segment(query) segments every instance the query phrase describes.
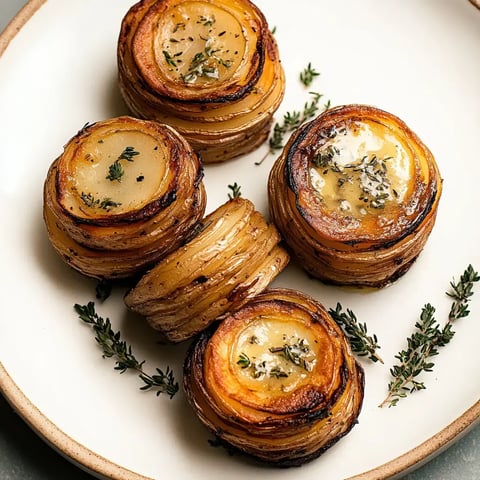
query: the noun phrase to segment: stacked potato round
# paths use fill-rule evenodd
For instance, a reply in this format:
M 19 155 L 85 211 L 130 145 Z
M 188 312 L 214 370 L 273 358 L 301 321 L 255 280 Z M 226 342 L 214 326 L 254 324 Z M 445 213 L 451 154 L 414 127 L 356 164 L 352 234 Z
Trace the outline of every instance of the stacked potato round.
M 393 281 L 406 272 L 422 250 L 434 225 L 442 188 L 442 180 L 433 155 L 415 133 L 398 117 L 374 107 L 363 105 L 348 105 L 328 110 L 300 128 L 292 135 L 270 172 L 268 191 L 271 216 L 297 260 L 311 275 L 328 283 L 380 287 Z
M 202 180 L 203 170 L 197 156 L 186 141 L 169 126 L 124 116 L 107 120 L 86 126 L 67 143 L 62 154 L 51 164 L 44 186 L 44 218 L 51 243 L 68 264 L 85 275 L 105 279 L 125 278 L 141 273 L 155 262 L 179 246 L 205 213 L 206 195 Z
M 363 402 L 364 384 L 363 370 L 355 360 L 341 330 L 319 303 L 302 293 L 285 289 L 271 289 L 259 294 L 245 306 L 224 320 L 218 327 L 202 334 L 189 348 L 184 368 L 184 385 L 188 400 L 202 422 L 225 445 L 250 455 L 259 460 L 279 466 L 297 466 L 314 459 L 350 431 L 356 422 Z
M 207 0 L 143 0 L 132 7 L 124 17 L 118 41 L 118 65 L 120 90 L 127 105 L 135 116 L 152 119 L 174 126 L 189 142 L 205 163 L 223 161 L 246 153 L 258 147 L 268 136 L 273 114 L 283 98 L 285 86 L 284 72 L 279 59 L 278 48 L 261 11 L 248 0 L 219 0 L 214 2 Z
M 134 288 L 125 295 L 125 303 L 132 310 L 145 316 L 150 325 L 161 332 L 170 342 L 180 342 L 188 339 L 239 308 L 266 288 L 269 284 L 288 263 L 290 257 L 279 244 L 280 237 L 275 227 L 267 222 L 250 201 L 239 197 L 230 200 L 208 215 L 203 221 L 198 233 L 189 241 L 166 257 L 141 278 Z

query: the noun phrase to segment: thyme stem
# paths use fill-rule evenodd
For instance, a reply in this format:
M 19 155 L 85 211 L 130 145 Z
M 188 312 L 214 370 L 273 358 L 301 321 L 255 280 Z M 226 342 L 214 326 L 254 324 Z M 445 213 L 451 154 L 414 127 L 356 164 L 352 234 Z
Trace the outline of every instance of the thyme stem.
M 423 372 L 432 372 L 434 364 L 430 359 L 439 353 L 438 349 L 448 344 L 451 340 L 455 333 L 452 327 L 453 322 L 469 315 L 468 304 L 473 294 L 473 284 L 480 280 L 478 273 L 469 265 L 457 283 L 453 280 L 450 284 L 451 289 L 445 293 L 453 300 L 447 322 L 442 328 L 435 318 L 435 308 L 428 302 L 422 309 L 419 320 L 415 325 L 416 330 L 407 340 L 407 347 L 394 357 L 400 362 L 391 368 L 390 372 L 393 378 L 388 385 L 388 394 L 379 407 L 395 406 L 401 398 L 405 398 L 410 393 L 426 388 L 425 383 L 416 379 Z
M 166 393 L 172 398 L 178 392 L 179 388 L 178 382 L 175 381 L 173 371 L 167 366 L 165 372 L 160 369 L 156 368 L 156 374 L 151 375 L 145 372 L 143 366 L 145 361 L 139 362 L 132 352 L 132 348 L 122 339 L 120 332 L 114 332 L 109 319 L 103 318 L 96 313 L 94 302 L 90 302 L 86 305 L 75 304 L 74 308 L 82 321 L 92 327 L 95 333 L 95 338 L 99 345 L 102 349 L 104 358 L 116 358 L 116 363 L 114 369 L 122 373 L 128 370 L 132 370 L 136 372 L 144 384 L 139 390 L 148 390 L 153 388 L 157 389 L 157 397 L 161 393 Z
M 377 351 L 380 348 L 377 337 L 374 333 L 373 336 L 368 335 L 366 323 L 360 324 L 352 310 L 348 309 L 344 312 L 340 303 L 337 304 L 335 309 L 329 309 L 329 313 L 333 319 L 342 329 L 349 340 L 353 352 L 359 356 L 366 356 L 373 362 L 377 362 L 384 363 Z

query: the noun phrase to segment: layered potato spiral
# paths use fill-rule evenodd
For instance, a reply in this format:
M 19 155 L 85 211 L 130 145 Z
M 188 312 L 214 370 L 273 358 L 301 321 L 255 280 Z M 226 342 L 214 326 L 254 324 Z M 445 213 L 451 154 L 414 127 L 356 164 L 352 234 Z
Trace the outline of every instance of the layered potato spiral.
M 150 325 L 162 333 L 166 340 L 175 343 L 185 341 L 238 308 L 266 288 L 269 284 L 288 263 L 289 257 L 285 250 L 279 245 L 280 237 L 274 225 L 268 224 L 262 214 L 256 211 L 251 201 L 239 197 L 230 200 L 205 217 L 197 234 L 189 241 L 166 257 L 142 277 L 138 283 L 127 293 L 124 300 L 128 308 L 144 316 Z
M 180 245 L 205 213 L 206 195 L 203 183 L 203 169 L 197 156 L 186 141 L 169 126 L 124 116 L 87 125 L 68 141 L 63 152 L 50 166 L 44 185 L 43 214 L 49 238 L 54 248 L 70 266 L 88 276 L 104 279 L 126 278 L 140 273 Z
M 258 147 L 268 137 L 273 115 L 283 98 L 285 87 L 284 72 L 280 62 L 277 46 L 262 12 L 248 0 L 142 0 L 133 6 L 124 16 L 118 41 L 118 66 L 120 91 L 131 113 L 141 118 L 153 119 L 171 125 L 186 138 L 205 163 L 220 162 L 246 153 Z
M 300 292 L 287 289 L 271 289 L 263 292 L 227 318 L 215 328 L 202 333 L 192 344 L 187 354 L 184 366 L 184 386 L 188 400 L 202 423 L 226 446 L 247 454 L 261 461 L 280 466 L 298 466 L 317 457 L 351 430 L 355 424 L 362 406 L 364 391 L 364 371 L 353 357 L 348 343 L 341 330 L 319 302 Z
M 268 182 L 268 193 L 271 216 L 300 265 L 313 276 L 332 284 L 381 287 L 395 280 L 406 272 L 422 250 L 434 225 L 442 188 L 442 179 L 433 155 L 416 134 L 399 117 L 374 107 L 365 105 L 348 105 L 330 109 L 297 130 L 291 137 L 271 170 Z

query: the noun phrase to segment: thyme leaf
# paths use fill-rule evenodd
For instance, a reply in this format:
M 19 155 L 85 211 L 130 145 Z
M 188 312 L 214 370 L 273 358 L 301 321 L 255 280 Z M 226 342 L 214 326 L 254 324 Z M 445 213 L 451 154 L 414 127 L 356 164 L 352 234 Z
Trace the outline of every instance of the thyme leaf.
M 104 301 L 110 296 L 112 289 L 112 283 L 108 280 L 104 279 L 100 279 L 97 283 L 95 288 L 96 294 L 96 298 L 103 302 Z
M 251 365 L 251 362 L 249 358 L 244 352 L 240 353 L 237 363 L 242 369 L 247 368 Z
M 241 197 L 241 186 L 236 183 L 238 182 L 236 182 L 232 185 L 228 185 L 228 188 L 233 192 L 228 194 L 228 198 L 231 200 L 232 199 Z
M 111 198 L 107 197 L 103 198 L 102 200 L 95 198 L 92 193 L 85 194 L 87 193 L 81 192 L 81 198 L 84 203 L 87 207 L 95 208 L 99 208 L 108 211 L 112 208 L 122 205 L 120 204 L 122 203 L 113 201 Z
M 415 324 L 415 330 L 407 339 L 407 347 L 394 357 L 400 362 L 390 369 L 392 379 L 389 383 L 387 396 L 379 406 L 396 406 L 400 399 L 404 398 L 409 394 L 426 388 L 425 383 L 416 379 L 423 372 L 432 372 L 434 364 L 430 359 L 439 353 L 438 349 L 448 344 L 454 336 L 455 332 L 452 327 L 453 322 L 469 315 L 468 304 L 473 294 L 473 285 L 480 280 L 480 276 L 470 264 L 461 276 L 459 281 L 452 280 L 450 284 L 450 290 L 446 292 L 447 296 L 453 299 L 448 319 L 443 328 L 435 319 L 435 308 L 429 303 L 425 304 L 421 311 L 420 318 Z
M 113 164 L 110 165 L 108 170 L 108 174 L 105 178 L 113 182 L 115 180 L 120 181 L 124 174 L 124 170 L 122 166 L 119 161 L 120 160 L 116 160 Z
M 329 309 L 329 313 L 335 322 L 342 328 L 350 343 L 353 352 L 359 356 L 366 356 L 373 362 L 377 362 L 384 363 L 382 359 L 376 351 L 380 348 L 376 334 L 368 335 L 367 327 L 365 323 L 359 323 L 355 315 L 352 310 L 348 309 L 344 312 L 341 304 L 338 302 L 335 309 Z
M 102 350 L 104 358 L 116 358 L 116 363 L 114 369 L 122 373 L 128 370 L 132 370 L 136 372 L 144 384 L 139 390 L 156 389 L 157 396 L 163 393 L 167 393 L 171 399 L 179 391 L 179 384 L 175 380 L 173 372 L 168 365 L 165 371 L 157 368 L 155 374 L 151 375 L 145 372 L 143 366 L 145 361 L 139 362 L 132 352 L 132 348 L 122 339 L 120 332 L 114 332 L 110 320 L 102 317 L 96 313 L 94 302 L 90 302 L 86 305 L 75 304 L 74 308 L 82 321 L 92 327 L 95 333 L 95 338 Z
M 314 117 L 318 112 L 327 110 L 331 104 L 329 100 L 324 105 L 322 110 L 319 102 L 324 95 L 317 92 L 312 91 L 308 93 L 312 96 L 310 101 L 305 102 L 303 110 L 299 110 L 287 111 L 284 115 L 282 121 L 275 123 L 271 134 L 268 141 L 269 149 L 265 156 L 259 161 L 255 162 L 255 165 L 261 165 L 268 155 L 273 155 L 277 150 L 281 150 L 284 146 L 284 139 L 286 135 L 293 132 L 306 122 Z
M 163 54 L 165 58 L 166 63 L 174 68 L 177 67 L 177 63 L 167 50 L 163 50 Z M 175 30 L 174 31 L 175 33 Z
M 292 344 L 290 343 L 285 343 L 281 346 L 268 348 L 271 353 L 277 353 L 284 357 L 288 361 L 295 365 L 300 367 L 307 371 L 312 371 L 312 363 L 309 358 L 311 352 L 308 343 L 305 339 L 301 339 L 297 342 Z
M 109 166 L 109 172 L 105 179 L 112 181 L 116 180 L 120 181 L 124 174 L 124 170 L 120 162 L 122 160 L 126 160 L 133 163 L 133 157 L 140 154 L 136 151 L 135 151 L 134 147 L 127 146 L 120 155 L 115 161 L 114 163 Z
M 132 162 L 134 156 L 139 155 L 139 151 L 135 151 L 134 147 L 128 146 L 127 146 L 117 159 L 120 160 L 126 160 Z
M 320 75 L 320 73 L 315 70 L 312 66 L 310 62 L 308 64 L 304 69 L 299 75 L 299 78 L 303 85 L 307 87 L 311 85 L 315 78 L 316 77 Z

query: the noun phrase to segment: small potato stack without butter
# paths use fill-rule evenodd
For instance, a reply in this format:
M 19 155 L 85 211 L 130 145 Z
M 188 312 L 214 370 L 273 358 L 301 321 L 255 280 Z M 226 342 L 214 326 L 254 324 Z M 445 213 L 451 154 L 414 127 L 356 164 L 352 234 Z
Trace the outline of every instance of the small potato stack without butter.
M 171 125 L 186 138 L 205 163 L 221 162 L 254 150 L 268 137 L 273 115 L 283 99 L 285 84 L 284 72 L 280 62 L 277 46 L 262 12 L 248 0 L 143 0 L 134 5 L 124 17 L 118 41 L 118 65 L 120 90 L 128 108 L 135 116 L 159 121 Z
M 348 105 L 330 109 L 297 130 L 289 140 L 270 172 L 268 191 L 271 216 L 300 265 L 313 276 L 332 284 L 381 287 L 397 279 L 407 271 L 422 250 L 434 225 L 442 187 L 442 179 L 433 155 L 415 133 L 398 117 L 374 107 L 363 105 Z
M 126 278 L 144 272 L 148 267 L 179 246 L 205 213 L 206 195 L 202 180 L 203 170 L 197 156 L 186 141 L 169 126 L 128 117 L 118 117 L 86 126 L 67 143 L 62 154 L 51 164 L 44 186 L 44 216 L 49 238 L 54 248 L 70 266 L 88 276 L 104 279 Z
M 288 263 L 290 257 L 279 244 L 280 236 L 274 225 L 268 224 L 262 214 L 257 211 L 249 200 L 238 197 L 230 200 L 205 217 L 196 236 L 165 258 L 141 278 L 137 285 L 124 296 L 127 307 L 144 316 L 152 327 L 162 332 L 166 339 L 175 343 L 187 340 L 239 308 L 266 288 Z

